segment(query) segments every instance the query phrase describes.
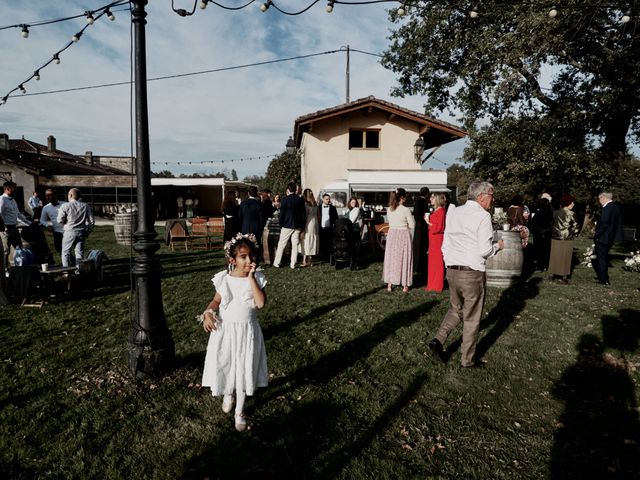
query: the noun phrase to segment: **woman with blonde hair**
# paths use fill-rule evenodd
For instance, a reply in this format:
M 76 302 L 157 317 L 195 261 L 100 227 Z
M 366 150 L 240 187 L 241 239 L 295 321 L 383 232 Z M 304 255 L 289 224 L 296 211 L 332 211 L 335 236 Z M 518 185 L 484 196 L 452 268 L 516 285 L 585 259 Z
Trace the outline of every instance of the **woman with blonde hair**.
M 428 269 L 427 284 L 424 290 L 429 291 L 442 292 L 444 285 L 444 276 L 445 270 L 444 265 L 443 254 L 441 249 L 444 237 L 444 233 L 446 224 L 446 210 L 447 198 L 445 193 L 433 193 L 430 197 L 430 202 L 434 209 L 427 221 L 429 228 L 428 234 L 429 238 L 428 265 Z
M 403 292 L 408 292 L 413 280 L 413 258 L 411 234 L 415 226 L 415 221 L 411 212 L 404 204 L 406 200 L 406 191 L 402 188 L 398 188 L 391 192 L 387 213 L 389 229 L 386 241 L 383 271 L 383 281 L 387 283 L 387 291 L 391 292 L 393 285 L 403 285 Z
M 318 207 L 313 193 L 311 189 L 307 188 L 303 192 L 302 196 L 305 202 L 306 220 L 305 224 L 304 237 L 302 244 L 302 249 L 303 259 L 302 266 L 312 266 L 311 257 L 318 255 L 319 245 L 319 226 L 317 218 L 317 213 Z

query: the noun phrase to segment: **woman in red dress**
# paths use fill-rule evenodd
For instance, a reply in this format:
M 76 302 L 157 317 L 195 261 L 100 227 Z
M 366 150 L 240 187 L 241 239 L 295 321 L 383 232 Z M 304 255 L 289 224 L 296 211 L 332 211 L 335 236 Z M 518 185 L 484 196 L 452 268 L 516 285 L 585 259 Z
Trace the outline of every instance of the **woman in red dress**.
M 444 285 L 444 275 L 445 271 L 442 251 L 441 249 L 443 241 L 446 221 L 446 208 L 447 196 L 443 193 L 433 193 L 430 198 L 430 202 L 434 209 L 427 221 L 429 228 L 428 234 L 429 238 L 428 265 L 428 274 L 426 291 L 442 292 Z

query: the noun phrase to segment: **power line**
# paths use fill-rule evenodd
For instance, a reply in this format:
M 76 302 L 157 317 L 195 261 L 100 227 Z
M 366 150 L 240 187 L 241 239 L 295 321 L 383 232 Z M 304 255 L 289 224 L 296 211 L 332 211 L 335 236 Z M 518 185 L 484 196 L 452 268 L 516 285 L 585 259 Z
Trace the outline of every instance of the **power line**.
M 149 78 L 148 82 L 200 75 L 247 68 L 285 62 L 339 53 L 346 50 L 341 48 L 332 50 L 271 60 L 218 68 L 157 77 Z M 12 97 L 15 98 L 62 93 L 109 87 L 132 84 L 131 80 L 122 82 L 116 82 L 54 90 L 40 92 L 26 93 L 18 97 Z M 374 56 L 382 57 L 382 55 L 374 53 L 351 49 L 351 51 Z M 18 89 L 16 87 L 12 92 Z

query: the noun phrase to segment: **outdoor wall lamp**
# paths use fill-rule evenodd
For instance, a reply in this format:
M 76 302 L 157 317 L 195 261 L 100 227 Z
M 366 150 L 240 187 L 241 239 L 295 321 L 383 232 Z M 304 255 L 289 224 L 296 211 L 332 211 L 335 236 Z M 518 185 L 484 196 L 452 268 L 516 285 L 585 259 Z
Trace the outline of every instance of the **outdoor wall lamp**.
M 288 154 L 293 155 L 296 153 L 296 145 L 294 141 L 291 136 L 290 136 L 286 143 L 286 151 Z
M 420 136 L 419 136 L 414 145 L 414 153 L 415 159 L 417 163 L 421 163 L 422 156 L 424 152 L 425 148 L 425 143 L 422 137 Z

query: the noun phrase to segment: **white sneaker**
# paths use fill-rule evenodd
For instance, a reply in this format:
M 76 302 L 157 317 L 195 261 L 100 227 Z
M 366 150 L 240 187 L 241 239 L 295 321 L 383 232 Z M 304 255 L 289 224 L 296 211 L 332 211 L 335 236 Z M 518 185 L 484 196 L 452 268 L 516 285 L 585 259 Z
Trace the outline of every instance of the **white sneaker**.
M 235 427 L 238 432 L 242 432 L 246 430 L 247 426 L 246 420 L 243 412 L 239 414 L 235 414 Z
M 224 395 L 222 405 L 222 411 L 225 413 L 230 413 L 233 407 L 234 403 L 234 396 L 232 395 Z

